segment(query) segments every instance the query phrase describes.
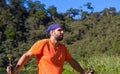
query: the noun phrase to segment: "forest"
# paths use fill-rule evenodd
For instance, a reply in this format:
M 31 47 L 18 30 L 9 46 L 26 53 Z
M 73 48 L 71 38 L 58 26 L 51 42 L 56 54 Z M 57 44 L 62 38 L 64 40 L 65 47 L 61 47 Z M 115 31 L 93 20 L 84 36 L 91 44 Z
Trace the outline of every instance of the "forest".
M 6 68 L 10 61 L 9 61 L 11 57 L 11 62 L 14 66 L 23 53 L 30 49 L 34 42 L 41 39 L 47 38 L 49 37 L 45 31 L 45 30 L 50 24 L 55 23 L 60 23 L 62 26 L 64 30 L 64 38 L 62 42 L 68 47 L 68 49 L 73 57 L 81 64 L 86 71 L 90 71 L 88 70 L 93 69 L 95 70 L 95 74 L 120 74 L 120 45 L 120 12 L 117 12 L 115 7 L 105 8 L 99 12 L 94 12 L 94 8 L 90 2 L 86 3 L 79 9 L 72 8 L 68 9 L 65 13 L 61 13 L 57 12 L 57 8 L 53 5 L 48 7 L 49 8 L 45 8 L 45 4 L 41 4 L 41 2 L 39 1 L 25 0 L 8 0 L 9 2 L 7 5 L 6 0 L 0 0 L 0 71 L 5 71 Z M 36 66 L 35 57 L 28 62 L 22 70 L 23 71 L 36 71 Z M 63 74 L 79 74 L 71 68 L 66 62 L 63 70 Z M 88 10 L 84 10 L 82 7 L 86 7 L 87 9 Z M 27 4 L 27 7 L 24 5 Z M 33 74 L 35 73 L 30 73 Z

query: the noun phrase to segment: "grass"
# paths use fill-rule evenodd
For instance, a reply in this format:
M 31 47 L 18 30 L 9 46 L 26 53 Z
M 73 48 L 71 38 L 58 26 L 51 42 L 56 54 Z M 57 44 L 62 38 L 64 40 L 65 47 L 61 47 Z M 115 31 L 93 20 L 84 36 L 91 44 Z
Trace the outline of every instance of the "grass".
M 120 74 L 120 57 L 119 59 L 120 56 L 116 55 L 118 56 L 112 56 L 102 55 L 99 55 L 95 56 L 91 56 L 88 58 L 89 57 L 86 58 L 76 59 L 85 70 L 88 71 L 91 69 L 94 69 L 95 70 L 95 74 Z M 65 63 L 62 74 L 80 74 L 72 68 L 68 63 Z M 33 69 L 35 70 L 36 71 L 37 71 L 35 67 L 35 69 L 32 67 L 34 66 L 30 67 L 31 68 L 28 67 L 22 70 L 23 71 L 30 71 L 31 74 L 36 74 L 37 73 L 32 73 Z M 23 73 L 21 74 L 26 74 L 27 73 Z M 20 74 L 22 73 L 18 73 Z
M 95 74 L 120 74 L 120 60 L 119 56 L 111 56 L 102 55 L 98 56 L 93 56 L 89 58 L 80 59 L 82 60 L 80 61 L 79 62 L 83 68 L 87 71 L 91 70 L 89 69 L 94 69 L 95 70 Z M 74 70 L 73 69 L 69 64 L 65 64 L 64 66 L 63 73 L 61 74 L 80 74 Z

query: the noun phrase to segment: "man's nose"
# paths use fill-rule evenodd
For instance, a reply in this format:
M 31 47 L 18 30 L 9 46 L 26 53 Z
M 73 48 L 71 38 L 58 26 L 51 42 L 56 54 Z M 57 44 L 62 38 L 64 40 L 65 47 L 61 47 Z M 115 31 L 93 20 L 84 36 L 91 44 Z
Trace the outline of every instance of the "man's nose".
M 65 31 L 61 31 L 62 35 L 64 32 Z

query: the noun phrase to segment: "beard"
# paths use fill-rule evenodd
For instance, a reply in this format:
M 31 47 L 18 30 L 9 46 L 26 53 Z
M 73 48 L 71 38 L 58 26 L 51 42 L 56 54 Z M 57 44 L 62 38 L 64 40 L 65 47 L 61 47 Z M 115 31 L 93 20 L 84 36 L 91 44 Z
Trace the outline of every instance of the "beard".
M 57 35 L 56 40 L 59 41 L 63 40 L 63 36 L 58 36 Z

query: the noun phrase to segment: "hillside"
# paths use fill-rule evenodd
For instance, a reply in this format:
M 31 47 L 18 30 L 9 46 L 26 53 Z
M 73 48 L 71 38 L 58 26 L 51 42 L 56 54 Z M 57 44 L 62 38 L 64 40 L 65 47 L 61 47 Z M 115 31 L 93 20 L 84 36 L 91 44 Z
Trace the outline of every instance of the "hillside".
M 64 39 L 62 42 L 67 46 L 72 56 L 78 60 L 81 60 L 78 58 L 87 58 L 93 56 L 103 55 L 104 54 L 108 56 L 115 55 L 120 55 L 120 12 L 116 12 L 116 11 L 114 7 L 108 8 L 106 8 L 100 12 L 90 12 L 79 9 L 72 9 L 74 8 L 69 9 L 64 13 L 59 13 L 58 14 L 57 9 L 55 6 L 51 6 L 47 9 L 46 10 L 44 4 L 35 3 L 30 3 L 30 5 L 29 9 L 26 9 L 21 3 L 21 2 L 14 3 L 14 0 L 10 3 L 12 4 L 7 4 L 3 2 L 1 2 L 0 7 L 0 70 L 1 70 L 5 69 L 9 62 L 7 58 L 12 57 L 12 63 L 14 64 L 18 61 L 19 57 L 31 47 L 33 43 L 40 39 L 47 38 L 49 36 L 45 33 L 45 29 L 52 23 L 59 23 L 62 25 L 65 32 Z M 35 58 L 25 65 L 27 66 L 34 63 Z M 78 15 L 81 16 L 77 19 L 73 18 Z

